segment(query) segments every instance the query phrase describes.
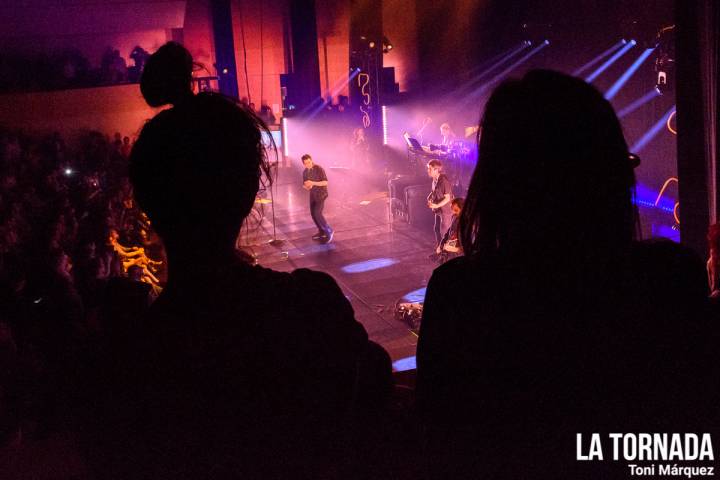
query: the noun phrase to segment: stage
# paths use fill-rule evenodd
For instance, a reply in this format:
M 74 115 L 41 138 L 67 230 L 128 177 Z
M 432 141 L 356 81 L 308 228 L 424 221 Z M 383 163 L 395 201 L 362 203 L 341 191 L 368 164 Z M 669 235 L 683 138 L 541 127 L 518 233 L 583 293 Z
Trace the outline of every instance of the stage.
M 260 265 L 280 271 L 291 271 L 298 268 L 307 268 L 325 272 L 333 276 L 354 308 L 356 319 L 363 324 L 371 339 L 383 346 L 395 362 L 415 355 L 417 336 L 403 323 L 393 318 L 395 304 L 400 298 L 416 301 L 424 296 L 424 289 L 437 263 L 428 258 L 434 247 L 432 230 L 412 227 L 401 219 L 391 220 L 387 192 L 383 189 L 384 180 L 377 176 L 371 179 L 351 170 L 332 168 L 319 162 L 325 168 L 329 181 L 329 196 L 325 204 L 324 216 L 335 231 L 332 243 L 324 245 L 310 238 L 317 232 L 310 216 L 308 194 L 303 187 L 300 167 L 283 167 L 279 169 L 278 180 L 273 187 L 275 211 L 276 238 L 284 241 L 279 247 L 268 244 L 272 237 L 272 216 L 270 204 L 262 205 L 263 219 L 259 227 L 250 225 L 244 229 L 241 238 L 245 250 L 255 256 Z M 428 177 L 428 193 L 431 181 Z

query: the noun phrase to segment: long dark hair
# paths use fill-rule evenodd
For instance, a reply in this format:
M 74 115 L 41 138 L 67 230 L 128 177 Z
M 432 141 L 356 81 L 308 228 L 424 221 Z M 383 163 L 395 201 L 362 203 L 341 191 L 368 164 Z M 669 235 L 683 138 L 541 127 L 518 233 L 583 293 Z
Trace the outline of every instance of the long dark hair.
M 485 108 L 478 137 L 479 156 L 460 219 L 461 240 L 467 255 L 506 249 L 562 252 L 564 248 L 602 249 L 607 252 L 628 247 L 636 234 L 636 213 L 633 201 L 635 180 L 621 126 L 611 106 L 595 88 L 583 81 L 557 72 L 537 70 L 528 73 L 520 80 L 506 81 L 494 91 Z

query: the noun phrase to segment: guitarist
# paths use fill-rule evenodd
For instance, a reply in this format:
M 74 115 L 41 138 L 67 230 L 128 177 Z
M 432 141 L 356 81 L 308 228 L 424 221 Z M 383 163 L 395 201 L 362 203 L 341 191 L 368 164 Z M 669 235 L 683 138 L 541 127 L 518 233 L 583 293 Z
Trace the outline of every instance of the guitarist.
M 434 226 L 434 230 L 436 246 L 440 246 L 443 235 L 450 226 L 452 214 L 451 203 L 453 196 L 451 183 L 445 174 L 442 173 L 442 163 L 438 160 L 434 159 L 427 163 L 428 176 L 432 178 L 432 190 L 427 200 L 427 204 L 432 210 L 435 215 Z M 434 251 L 429 257 L 434 258 L 437 256 Z
M 439 260 L 443 263 L 448 260 L 457 256 L 462 255 L 462 248 L 459 237 L 459 219 L 464 203 L 464 198 L 458 197 L 451 200 L 451 208 L 453 213 L 451 223 L 449 228 L 444 235 L 439 245 L 436 250 L 436 254 L 439 256 Z

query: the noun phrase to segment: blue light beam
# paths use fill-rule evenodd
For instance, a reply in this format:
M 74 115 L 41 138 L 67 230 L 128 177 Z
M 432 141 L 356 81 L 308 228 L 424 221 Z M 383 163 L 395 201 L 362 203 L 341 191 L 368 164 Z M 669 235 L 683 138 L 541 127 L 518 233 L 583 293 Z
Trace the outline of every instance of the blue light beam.
M 512 58 L 530 46 L 530 42 L 524 41 L 520 46 L 505 53 L 496 61 L 491 65 L 482 71 L 480 74 L 453 91 L 443 96 L 443 99 L 463 97 L 486 77 L 491 73 L 506 63 Z
M 618 117 L 621 119 L 632 113 L 639 108 L 645 104 L 649 102 L 661 94 L 654 88 L 653 88 L 641 97 L 637 99 L 622 109 L 618 113 Z
M 640 152 L 648 143 L 654 139 L 657 135 L 665 126 L 668 118 L 676 108 L 674 104 L 641 138 L 631 147 L 631 151 L 636 154 Z
M 605 95 L 606 100 L 611 100 L 627 82 L 638 69 L 654 51 L 654 48 L 648 48 L 641 54 L 623 74 L 608 90 Z
M 469 96 L 467 100 L 475 99 L 479 96 L 491 86 L 498 81 L 503 79 L 511 72 L 519 66 L 524 63 L 541 50 L 551 43 L 546 39 L 537 46 L 517 60 L 512 64 L 496 75 L 491 79 L 485 83 Z
M 585 79 L 588 82 L 592 82 L 601 74 L 606 70 L 628 51 L 635 46 L 637 42 L 635 40 L 631 40 L 618 51 Z
M 572 72 L 572 76 L 579 76 L 583 72 L 590 68 L 602 60 L 609 55 L 614 51 L 623 45 L 627 44 L 627 42 L 624 38 L 617 42 L 617 43 L 600 54 L 579 68 Z
M 323 110 L 333 98 L 362 71 L 357 67 L 347 78 L 343 78 L 332 87 L 327 98 L 317 97 L 314 103 L 318 101 L 320 102 L 318 106 L 314 108 L 312 104 L 307 107 L 313 109 L 305 120 L 309 120 L 313 118 Z

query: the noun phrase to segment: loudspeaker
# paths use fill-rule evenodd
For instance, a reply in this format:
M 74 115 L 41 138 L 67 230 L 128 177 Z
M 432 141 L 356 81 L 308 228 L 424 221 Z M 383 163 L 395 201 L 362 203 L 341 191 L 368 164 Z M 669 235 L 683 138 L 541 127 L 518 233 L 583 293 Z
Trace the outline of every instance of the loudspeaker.
M 388 180 L 388 196 L 391 203 L 390 205 L 393 218 L 404 218 L 407 222 L 407 207 L 405 191 L 408 186 L 417 185 L 422 181 L 417 176 L 413 175 L 398 175 Z
M 299 102 L 302 101 L 299 90 L 299 84 L 297 75 L 291 73 L 289 74 L 280 74 L 280 81 L 282 100 L 282 106 L 283 116 L 289 117 L 299 112 Z
M 407 213 L 408 223 L 423 229 L 427 228 L 429 233 L 431 233 L 434 225 L 434 214 L 431 209 L 427 207 L 427 198 L 430 192 L 430 186 L 426 184 L 409 186 L 405 188 L 405 201 L 407 208 Z

